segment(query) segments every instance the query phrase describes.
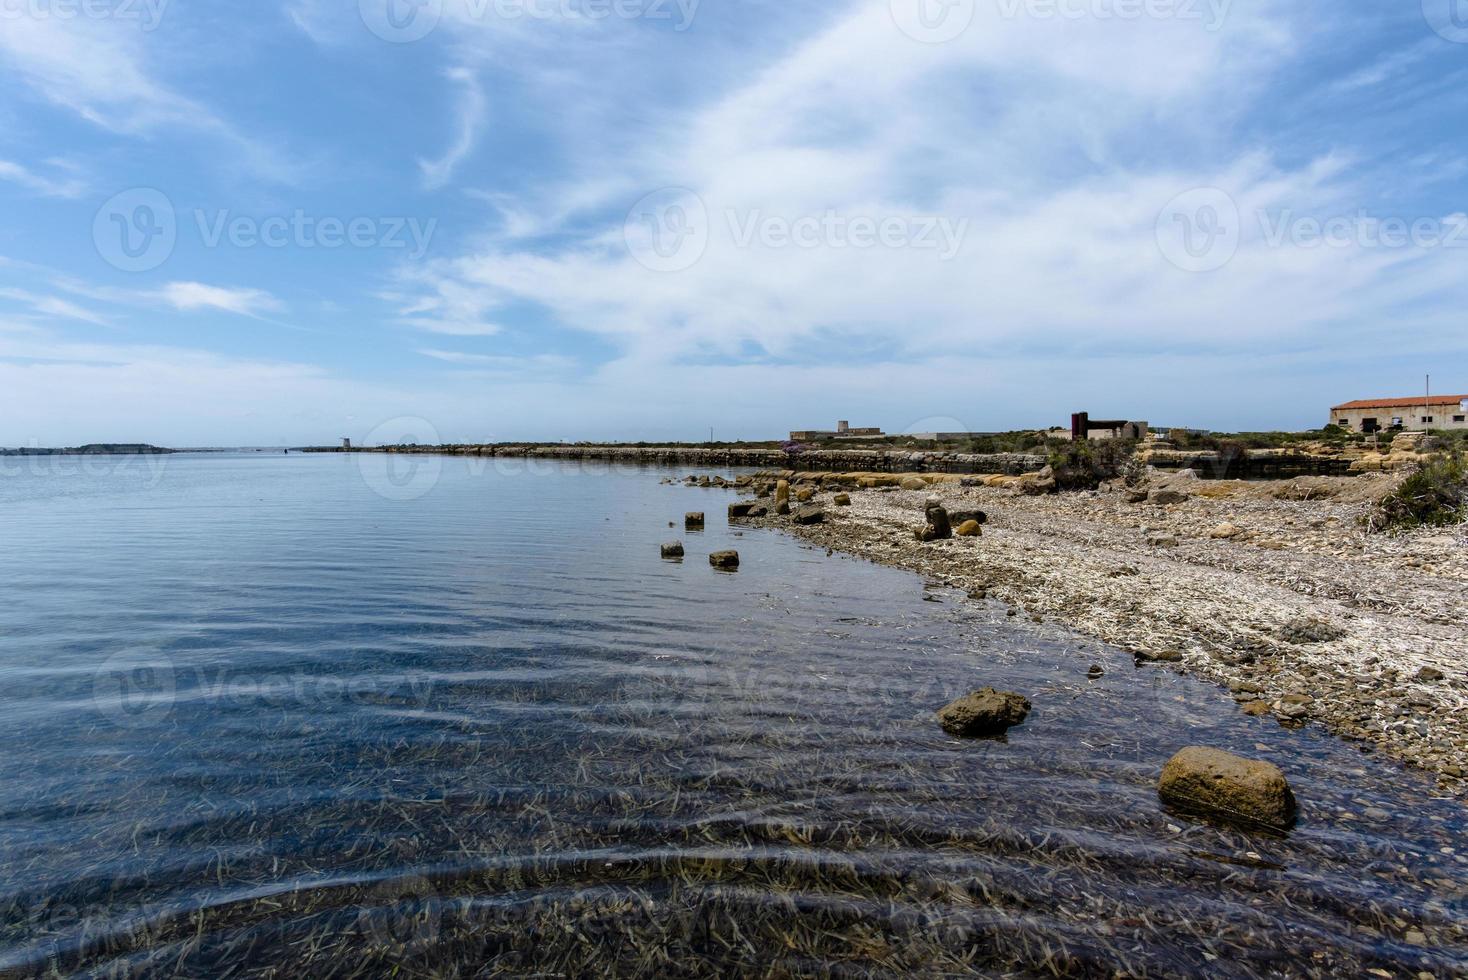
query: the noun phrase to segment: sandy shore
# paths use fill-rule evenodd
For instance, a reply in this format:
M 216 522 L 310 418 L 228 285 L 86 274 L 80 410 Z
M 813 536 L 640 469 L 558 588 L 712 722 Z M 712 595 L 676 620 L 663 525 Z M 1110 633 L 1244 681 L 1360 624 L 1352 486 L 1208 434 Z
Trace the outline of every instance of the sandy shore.
M 1042 618 L 1156 660 L 1158 668 L 1188 671 L 1226 685 L 1245 711 L 1274 714 L 1284 725 L 1318 724 L 1437 774 L 1442 790 L 1463 796 L 1468 784 L 1468 526 L 1391 537 L 1364 534 L 1357 519 L 1397 478 L 1385 475 L 1250 483 L 1200 481 L 1186 475 L 1152 479 L 1147 501 L 1133 502 L 1124 486 L 1094 493 L 1024 496 L 1011 489 L 937 482 L 923 490 L 857 489 L 823 476 L 812 502 L 824 506 L 826 523 L 799 525 L 786 516 L 755 519 L 822 545 L 904 568 L 970 592 L 974 600 L 1006 602 L 1014 614 Z M 923 506 L 933 496 L 951 511 L 981 508 L 990 519 L 979 536 L 920 543 L 913 532 L 924 525 Z M 1167 489 L 1185 496 L 1180 502 L 1159 505 L 1154 498 Z M 833 506 L 837 491 L 850 494 L 851 506 Z

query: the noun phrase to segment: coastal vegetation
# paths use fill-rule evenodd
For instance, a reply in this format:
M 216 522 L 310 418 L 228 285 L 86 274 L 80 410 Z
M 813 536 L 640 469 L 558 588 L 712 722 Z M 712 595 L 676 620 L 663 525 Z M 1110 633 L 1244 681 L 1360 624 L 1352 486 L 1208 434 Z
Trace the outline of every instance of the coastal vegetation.
M 1432 457 L 1385 497 L 1367 519 L 1368 527 L 1375 531 L 1398 531 L 1428 526 L 1449 526 L 1468 522 L 1468 466 L 1461 451 Z

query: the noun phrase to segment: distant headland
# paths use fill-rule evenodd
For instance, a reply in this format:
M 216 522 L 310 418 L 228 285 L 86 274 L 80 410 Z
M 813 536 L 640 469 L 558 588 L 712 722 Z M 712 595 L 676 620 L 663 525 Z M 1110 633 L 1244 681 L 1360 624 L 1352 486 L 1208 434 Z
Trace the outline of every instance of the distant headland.
M 26 447 L 11 449 L 0 449 L 0 455 L 13 456 L 99 455 L 155 455 L 172 454 L 175 450 L 144 444 L 123 444 L 101 443 L 69 448 L 48 448 Z

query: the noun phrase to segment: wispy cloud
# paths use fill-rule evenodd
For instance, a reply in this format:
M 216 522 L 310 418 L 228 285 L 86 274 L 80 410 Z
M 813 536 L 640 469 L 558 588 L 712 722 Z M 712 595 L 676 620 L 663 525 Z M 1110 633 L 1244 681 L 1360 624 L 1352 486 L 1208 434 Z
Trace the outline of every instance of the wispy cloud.
M 455 137 L 445 153 L 436 160 L 420 159 L 419 164 L 425 187 L 431 190 L 443 187 L 452 179 L 455 171 L 474 149 L 480 128 L 486 117 L 486 99 L 481 84 L 469 68 L 459 67 L 445 71 L 445 77 L 459 87 L 458 101 L 455 108 Z
M 87 183 L 75 175 L 71 168 L 63 166 L 67 173 L 63 176 L 45 176 L 12 161 L 0 159 L 0 180 L 6 180 L 17 184 L 44 196 L 62 198 L 76 198 L 85 193 L 88 187 Z
M 283 304 L 269 293 L 259 289 L 219 287 L 195 282 L 171 282 L 156 293 L 165 302 L 180 311 L 191 312 L 211 309 L 258 318 L 262 313 L 280 310 Z
M 38 294 L 23 288 L 0 288 L 0 298 L 7 299 L 26 305 L 35 312 L 47 317 L 75 320 L 103 326 L 110 324 L 106 318 L 73 302 L 54 296 Z

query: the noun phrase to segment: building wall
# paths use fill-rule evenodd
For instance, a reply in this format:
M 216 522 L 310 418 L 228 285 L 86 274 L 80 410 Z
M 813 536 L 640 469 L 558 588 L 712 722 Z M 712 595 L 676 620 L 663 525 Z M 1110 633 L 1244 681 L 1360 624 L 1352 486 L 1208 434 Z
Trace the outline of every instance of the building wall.
M 1357 408 L 1332 412 L 1331 422 L 1354 432 L 1362 432 L 1364 420 L 1374 418 L 1378 427 L 1384 430 L 1394 428 L 1395 420 L 1400 419 L 1404 431 L 1420 431 L 1430 429 L 1468 429 L 1468 411 L 1461 404 L 1433 405 L 1420 404 L 1406 407 L 1376 408 Z M 1422 421 L 1431 418 L 1430 422 Z

